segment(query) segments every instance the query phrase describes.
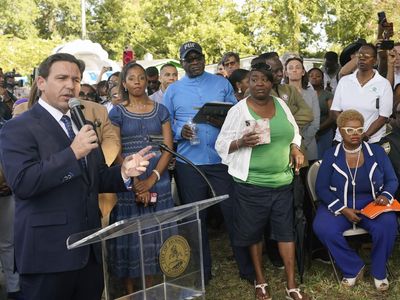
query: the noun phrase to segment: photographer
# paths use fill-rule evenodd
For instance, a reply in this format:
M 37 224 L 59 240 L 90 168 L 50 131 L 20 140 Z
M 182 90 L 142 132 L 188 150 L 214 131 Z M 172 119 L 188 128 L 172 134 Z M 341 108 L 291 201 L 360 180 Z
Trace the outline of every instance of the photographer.
M 2 87 L 3 91 L 0 90 L 0 96 L 3 96 L 2 97 L 1 101 L 7 104 L 8 108 L 12 111 L 13 106 L 17 98 L 14 94 L 14 87 L 18 85 L 15 81 L 15 73 L 13 72 L 8 72 L 4 74 L 4 80 L 2 84 L 1 85 L 1 89 Z
M 0 116 L 1 120 L 9 120 L 11 117 L 11 109 L 7 103 L 7 99 L 9 99 L 8 92 L 5 87 L 6 87 L 6 83 L 4 75 L 0 74 Z

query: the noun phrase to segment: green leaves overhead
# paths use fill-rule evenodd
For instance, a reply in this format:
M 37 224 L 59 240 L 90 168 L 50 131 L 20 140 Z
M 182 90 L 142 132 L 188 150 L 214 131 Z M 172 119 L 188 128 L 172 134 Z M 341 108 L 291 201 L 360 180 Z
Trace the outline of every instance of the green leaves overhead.
M 147 53 L 151 53 L 154 58 L 178 58 L 179 47 L 184 41 L 193 40 L 199 42 L 203 47 L 206 54 L 207 64 L 217 62 L 226 51 L 236 51 L 243 57 L 267 51 L 277 51 L 281 54 L 287 51 L 301 52 L 310 55 L 319 55 L 327 50 L 334 49 L 339 50 L 359 37 L 363 37 L 370 41 L 374 41 L 377 28 L 377 11 L 386 10 L 388 20 L 394 22 L 395 40 L 399 39 L 400 22 L 395 9 L 400 6 L 399 0 L 339 0 L 333 1 L 321 0 L 154 0 L 86 0 L 86 17 L 87 37 L 94 42 L 100 43 L 108 52 L 112 59 L 121 61 L 123 47 L 131 44 L 140 59 Z M 81 37 L 81 0 L 0 0 L 0 50 L 2 54 L 0 58 L 0 65 L 5 71 L 15 67 L 19 70 L 30 70 L 42 59 L 50 53 L 53 46 Z

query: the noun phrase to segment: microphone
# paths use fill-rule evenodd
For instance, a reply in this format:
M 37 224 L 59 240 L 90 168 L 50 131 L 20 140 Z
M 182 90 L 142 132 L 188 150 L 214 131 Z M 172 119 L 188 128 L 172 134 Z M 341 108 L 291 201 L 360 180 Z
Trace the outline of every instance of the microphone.
M 70 100 L 69 98 L 68 105 L 69 107 L 71 112 L 71 116 L 73 121 L 79 130 L 86 124 L 86 120 L 83 113 L 81 109 L 81 103 L 79 99 L 75 98 L 71 98 Z
M 174 156 L 179 158 L 186 162 L 188 164 L 199 173 L 204 180 L 208 186 L 212 195 L 215 198 L 217 196 L 213 187 L 211 183 L 205 175 L 203 171 L 199 169 L 196 165 L 187 158 L 171 149 L 166 145 L 163 143 L 164 139 L 162 135 L 149 135 L 149 141 L 158 144 L 159 148 L 166 151 L 170 153 Z

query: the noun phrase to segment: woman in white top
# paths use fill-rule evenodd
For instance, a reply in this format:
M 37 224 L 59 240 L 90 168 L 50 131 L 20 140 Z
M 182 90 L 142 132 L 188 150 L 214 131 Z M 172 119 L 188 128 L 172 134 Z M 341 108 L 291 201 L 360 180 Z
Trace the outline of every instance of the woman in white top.
M 341 78 L 335 93 L 331 109 L 335 120 L 343 110 L 354 109 L 361 113 L 365 121 L 364 126 L 365 130 L 362 136 L 363 140 L 372 143 L 377 143 L 386 134 L 386 122 L 392 113 L 393 103 L 393 93 L 392 88 L 388 80 L 381 76 L 374 68 L 377 61 L 377 50 L 375 46 L 371 44 L 366 44 L 361 47 L 356 55 L 358 59 L 357 64 L 358 69 L 352 74 Z M 337 128 L 334 140 L 341 142 L 342 138 Z
M 318 150 L 315 136 L 319 129 L 320 123 L 320 109 L 318 97 L 316 92 L 311 85 L 309 85 L 307 74 L 304 67 L 302 59 L 298 57 L 292 57 L 287 59 L 285 65 L 285 82 L 295 87 L 302 96 L 308 106 L 312 109 L 314 118 L 313 121 L 303 128 L 300 133 L 303 138 L 302 142 L 306 151 L 307 159 L 311 161 L 318 159 Z

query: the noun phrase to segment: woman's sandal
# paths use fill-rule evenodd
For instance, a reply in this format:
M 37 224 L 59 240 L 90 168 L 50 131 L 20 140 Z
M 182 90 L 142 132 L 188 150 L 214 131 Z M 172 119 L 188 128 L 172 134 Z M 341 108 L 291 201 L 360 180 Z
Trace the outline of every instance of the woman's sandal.
M 300 288 L 295 288 L 289 289 L 285 288 L 286 295 L 286 299 L 289 300 L 295 300 L 300 299 L 307 300 L 311 298 L 306 294 L 302 292 L 301 292 Z M 293 293 L 297 296 L 291 296 L 291 293 Z
M 355 286 L 355 284 L 359 281 L 363 279 L 364 272 L 365 266 L 363 266 L 358 273 L 356 277 L 352 278 L 347 278 L 343 277 L 341 284 L 346 287 L 351 287 Z
M 383 279 L 384 280 L 379 280 L 374 278 L 374 283 L 377 290 L 383 292 L 383 291 L 387 291 L 389 288 L 389 282 L 387 278 Z
M 272 297 L 271 297 L 266 289 L 267 286 L 268 288 L 268 284 L 266 283 L 258 284 L 255 282 L 254 281 L 255 289 L 255 299 L 258 300 L 272 300 Z M 261 289 L 263 295 L 257 294 L 257 289 Z

